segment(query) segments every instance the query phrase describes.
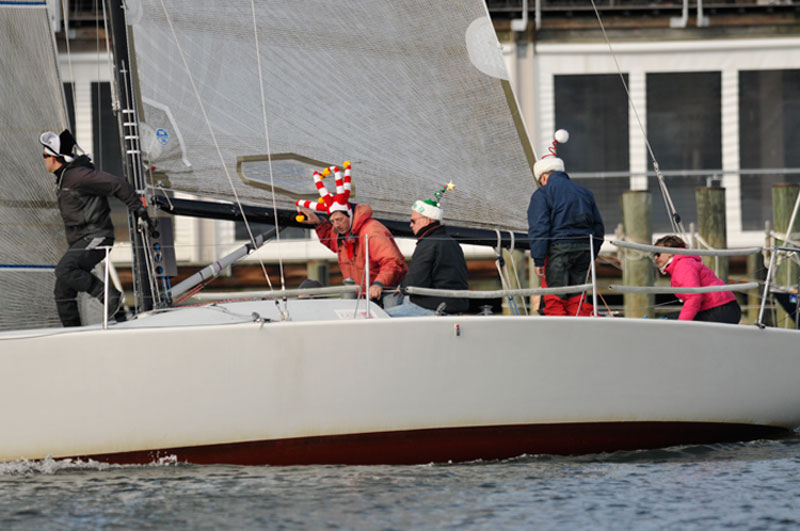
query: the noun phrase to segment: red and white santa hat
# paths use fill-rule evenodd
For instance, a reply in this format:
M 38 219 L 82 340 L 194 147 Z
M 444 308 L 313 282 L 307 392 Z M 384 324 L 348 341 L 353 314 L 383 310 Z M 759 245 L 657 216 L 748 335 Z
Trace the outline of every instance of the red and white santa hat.
M 322 172 L 314 171 L 313 176 L 320 197 L 317 201 L 305 200 L 296 200 L 296 206 L 330 214 L 337 211 L 345 212 L 351 219 L 353 214 L 349 199 L 351 192 L 351 165 L 350 161 L 345 161 L 343 165 L 344 169 L 344 176 L 343 178 L 340 169 L 336 166 L 325 168 Z M 329 193 L 325 186 L 323 181 L 324 177 L 331 175 L 332 172 L 334 176 L 336 187 L 336 195 Z
M 569 139 L 569 133 L 563 129 L 558 129 L 554 135 L 554 140 L 548 148 L 549 153 L 541 157 L 534 165 L 534 171 L 535 177 L 538 181 L 542 174 L 552 171 L 565 171 L 564 161 L 556 156 L 557 143 L 566 143 Z

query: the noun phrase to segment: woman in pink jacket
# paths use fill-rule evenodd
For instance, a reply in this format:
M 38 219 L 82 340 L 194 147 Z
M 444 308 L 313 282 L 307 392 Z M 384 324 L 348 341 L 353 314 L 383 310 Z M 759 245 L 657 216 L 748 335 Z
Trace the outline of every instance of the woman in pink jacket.
M 728 291 L 707 293 L 683 293 L 676 296 L 684 302 L 678 320 L 688 320 L 707 321 L 736 324 L 741 320 L 741 309 L 732 292 Z M 670 276 L 671 286 L 676 287 L 699 287 L 725 285 L 715 274 L 713 270 L 703 264 L 699 256 L 675 254 L 661 252 L 654 254 L 654 259 L 661 273 Z M 654 245 L 659 246 L 678 248 L 687 248 L 685 242 L 677 236 L 669 235 L 658 239 Z

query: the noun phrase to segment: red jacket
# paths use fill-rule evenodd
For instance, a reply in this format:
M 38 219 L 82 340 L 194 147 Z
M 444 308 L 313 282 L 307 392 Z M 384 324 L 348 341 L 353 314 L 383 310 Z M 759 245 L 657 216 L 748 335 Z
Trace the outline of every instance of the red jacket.
M 711 269 L 703 264 L 699 256 L 675 254 L 664 270 L 671 276 L 671 286 L 676 287 L 700 287 L 724 285 L 723 281 L 719 279 Z M 731 291 L 720 292 L 683 294 L 675 294 L 684 303 L 678 320 L 693 320 L 698 312 L 726 304 L 736 299 Z
M 346 235 L 339 235 L 327 220 L 315 228 L 320 241 L 338 255 L 338 260 L 343 279 L 351 278 L 365 290 L 372 284 L 378 284 L 384 287 L 397 285 L 407 273 L 408 269 L 404 258 L 388 229 L 378 221 L 372 218 L 372 208 L 367 205 L 355 205 L 350 232 Z M 369 236 L 369 265 L 370 281 L 364 285 L 365 254 L 365 236 Z

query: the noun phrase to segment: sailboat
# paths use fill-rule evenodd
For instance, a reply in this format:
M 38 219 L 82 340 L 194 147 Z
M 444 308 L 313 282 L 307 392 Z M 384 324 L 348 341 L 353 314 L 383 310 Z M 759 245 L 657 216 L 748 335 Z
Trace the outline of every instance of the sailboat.
M 360 299 L 286 299 L 287 291 L 275 289 L 271 298 L 188 306 L 173 305 L 168 284 L 150 279 L 153 256 L 146 231 L 134 231 L 138 313 L 134 319 L 104 328 L 100 324 L 65 330 L 39 323 L 0 333 L 0 367 L 8 377 L 0 390 L 0 460 L 77 458 L 119 463 L 180 462 L 250 464 L 395 464 L 497 459 L 537 453 L 573 454 L 783 436 L 800 425 L 798 332 L 781 329 L 642 319 L 475 315 L 391 319 L 376 304 Z M 121 104 L 121 131 L 132 181 L 163 209 L 194 211 L 291 222 L 284 210 L 304 195 L 315 196 L 310 170 L 349 159 L 353 161 L 354 201 L 367 203 L 388 220 L 406 220 L 411 197 L 423 196 L 451 177 L 460 185 L 447 206 L 447 223 L 490 232 L 501 246 L 526 227 L 523 214 L 534 185 L 530 171 L 535 157 L 519 114 L 487 9 L 481 0 L 398 0 L 217 2 L 134 0 L 121 12 L 108 2 Z M 52 37 L 46 37 L 44 8 L 0 5 L 0 23 L 38 32 L 42 40 L 28 44 L 12 36 L 13 49 L 34 47 L 41 57 L 17 59 L 28 66 L 55 67 Z M 30 158 L 27 181 L 43 173 L 35 139 L 49 124 L 31 122 L 16 149 Z M 21 224 L 36 229 L 38 214 L 25 209 L 54 210 L 44 199 L 30 204 L 12 195 L 4 182 L 2 203 L 29 214 Z M 3 247 L 16 249 L 2 259 L 20 266 L 51 265 L 58 257 L 22 256 L 21 241 L 3 239 Z M 63 105 L 53 98 L 50 115 L 64 123 Z M 48 290 L 31 281 L 13 294 Z M 57 76 L 46 80 L 52 96 L 60 91 Z M 174 199 L 175 191 L 215 201 Z M 49 198 L 47 188 L 24 193 Z M 1 312 L 14 313 L 5 301 Z

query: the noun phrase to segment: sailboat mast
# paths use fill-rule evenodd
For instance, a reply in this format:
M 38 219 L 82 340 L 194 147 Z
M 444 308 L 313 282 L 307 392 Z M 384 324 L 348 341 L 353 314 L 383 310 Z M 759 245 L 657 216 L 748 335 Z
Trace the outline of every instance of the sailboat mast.
M 125 156 L 123 167 L 126 178 L 142 197 L 145 193 L 145 181 L 141 153 L 138 115 L 135 96 L 133 63 L 128 44 L 128 30 L 122 0 L 104 0 L 105 9 L 109 19 L 108 30 L 110 34 L 116 75 L 116 92 L 118 100 L 117 112 L 120 146 Z M 147 263 L 147 245 L 145 231 L 138 230 L 137 220 L 134 214 L 128 211 L 128 222 L 133 258 L 133 280 L 137 311 L 146 311 L 152 309 L 154 305 L 151 273 Z

